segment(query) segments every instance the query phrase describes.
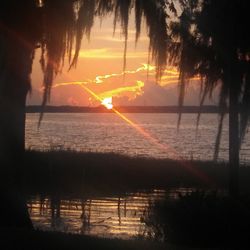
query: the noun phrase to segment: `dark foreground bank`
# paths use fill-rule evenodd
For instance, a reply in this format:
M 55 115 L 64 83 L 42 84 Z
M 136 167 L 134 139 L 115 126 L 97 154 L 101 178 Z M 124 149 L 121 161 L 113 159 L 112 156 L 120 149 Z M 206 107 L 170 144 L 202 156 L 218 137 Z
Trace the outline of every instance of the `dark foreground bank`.
M 219 247 L 205 247 L 195 248 L 184 246 L 180 246 L 172 244 L 164 243 L 142 240 L 130 240 L 102 239 L 93 237 L 77 235 L 73 235 L 54 232 L 28 231 L 26 230 L 10 229 L 0 229 L 0 241 L 1 249 L 6 250 L 54 250 L 58 249 L 63 250 L 101 250 L 105 249 L 114 250 L 179 250 L 196 250 L 200 249 L 207 250 L 214 250 L 225 249 Z M 230 249 L 232 248 L 225 248 Z
M 134 158 L 127 156 L 110 153 L 89 153 L 66 151 L 50 151 L 46 152 L 26 151 L 24 162 L 21 168 L 20 175 L 22 186 L 27 192 L 39 193 L 43 192 L 47 193 L 54 192 L 81 194 L 81 192 L 99 195 L 110 193 L 128 192 L 140 189 L 160 189 L 186 187 L 190 187 L 196 189 L 228 189 L 229 166 L 225 163 L 219 163 L 196 161 L 181 161 L 166 159 Z M 246 166 L 241 166 L 240 171 L 240 187 L 242 192 L 250 192 L 250 187 L 249 183 L 250 177 L 250 167 Z
M 187 187 L 197 190 L 227 190 L 228 184 L 228 165 L 224 163 L 219 163 L 192 161 L 182 161 L 135 158 L 114 154 L 73 152 L 69 151 L 38 152 L 33 151 L 27 151 L 22 162 L 17 162 L 19 178 L 19 193 L 25 195 L 53 195 L 90 198 L 106 195 L 120 195 L 124 193 L 139 190 Z M 44 232 L 13 227 L 0 226 L 0 243 L 1 249 L 107 249 L 191 249 L 199 243 L 197 249 L 225 249 L 237 249 L 241 248 L 241 243 L 235 238 L 233 248 L 227 242 L 215 240 L 216 234 L 210 232 L 217 232 L 227 239 L 235 236 L 233 232 L 228 231 L 228 222 L 230 218 L 237 226 L 242 225 L 236 222 L 240 219 L 244 226 L 243 231 L 248 233 L 249 215 L 250 207 L 246 206 L 245 199 L 238 202 L 229 203 L 226 199 L 218 197 L 204 196 L 202 192 L 198 194 L 176 201 L 157 204 L 151 208 L 154 213 L 144 218 L 146 222 L 159 229 L 160 233 L 164 232 L 163 237 L 167 244 L 141 240 L 133 240 L 125 241 L 121 240 L 101 239 L 79 235 L 74 235 L 51 232 Z M 249 194 L 250 167 L 241 165 L 240 172 L 240 179 L 241 193 Z M 2 219 L 12 217 L 10 210 L 6 208 L 5 212 L 1 212 Z M 237 204 L 232 213 L 226 210 L 232 208 L 232 204 Z M 202 237 L 208 240 L 204 245 L 201 241 Z M 248 239 L 244 234 L 242 239 Z M 185 238 L 178 238 L 184 234 Z M 219 231 L 214 229 L 222 227 Z M 227 215 L 222 218 L 222 214 Z M 221 218 L 224 222 L 220 223 Z
M 15 229 L 0 229 L 0 241 L 1 249 L 6 250 L 12 249 L 25 250 L 45 250 L 54 249 L 52 250 L 61 249 L 74 250 L 78 249 L 85 250 L 83 249 L 92 250 L 99 250 L 103 249 L 118 250 L 157 250 L 166 249 L 167 245 L 160 243 L 147 241 L 137 240 L 117 240 L 103 239 L 92 237 L 59 233 L 53 232 L 46 232 L 25 230 Z M 171 249 L 183 249 L 171 245 Z
M 207 247 L 219 247 L 222 249 L 248 249 L 250 244 L 249 234 L 250 236 L 250 196 L 248 195 L 235 198 L 213 192 L 205 191 L 193 191 L 192 193 L 181 195 L 176 199 L 167 199 L 155 202 L 152 206 L 149 213 L 145 218 L 145 222 L 154 229 L 157 238 L 163 239 L 163 241 L 184 246 L 190 246 L 198 248 Z M 244 246 L 247 248 L 242 248 Z

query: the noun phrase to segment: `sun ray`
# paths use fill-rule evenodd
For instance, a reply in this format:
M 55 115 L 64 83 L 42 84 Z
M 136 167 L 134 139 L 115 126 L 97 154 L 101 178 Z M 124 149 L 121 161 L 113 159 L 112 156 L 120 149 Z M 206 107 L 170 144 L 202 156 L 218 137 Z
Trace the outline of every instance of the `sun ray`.
M 74 82 L 62 83 L 54 85 L 54 87 L 57 87 L 71 85 L 77 85 L 81 87 L 82 88 L 93 97 L 108 109 L 111 110 L 117 115 L 124 121 L 133 128 L 146 139 L 156 146 L 160 149 L 168 153 L 172 154 L 174 158 L 176 158 L 180 162 L 182 167 L 200 179 L 205 183 L 211 186 L 215 185 L 214 181 L 208 176 L 192 164 L 186 161 L 175 149 L 168 145 L 162 143 L 157 139 L 150 134 L 149 132 L 144 129 L 113 107 L 112 101 L 112 97 L 108 97 L 104 98 L 101 97 L 85 85 L 90 82 L 82 82 L 76 81 Z
M 145 138 L 153 144 L 162 150 L 163 150 L 168 153 L 171 153 L 181 164 L 186 170 L 190 172 L 195 176 L 202 180 L 205 183 L 211 186 L 214 186 L 214 181 L 208 176 L 196 167 L 195 167 L 184 159 L 176 150 L 168 145 L 162 143 L 157 139 L 153 137 L 150 133 L 143 128 L 141 127 L 130 119 L 113 107 L 110 109 L 129 125 L 135 129 L 138 132 Z M 86 86 L 82 85 L 83 90 L 84 89 L 90 94 L 97 100 L 101 102 L 104 100 L 98 95 Z
M 83 81 L 74 81 L 55 84 L 53 88 L 61 87 L 69 85 L 78 85 L 83 89 L 92 97 L 99 102 L 108 109 L 111 110 L 124 121 L 133 128 L 147 140 L 160 149 L 171 155 L 178 160 L 184 168 L 200 179 L 205 183 L 212 185 L 215 183 L 209 177 L 196 167 L 186 161 L 175 149 L 168 145 L 162 143 L 148 132 L 145 128 L 141 127 L 126 116 L 118 111 L 112 104 L 112 97 L 121 95 L 122 93 L 131 91 L 132 92 L 141 93 L 142 89 L 144 86 L 144 82 L 140 81 L 136 81 L 136 85 L 132 86 L 126 86 L 115 89 L 98 94 L 96 93 L 87 86 L 89 84 L 99 84 L 104 83 L 105 80 L 113 77 L 117 77 L 122 76 L 125 74 L 135 74 L 139 72 L 146 72 L 150 74 L 155 70 L 155 66 L 147 64 L 141 64 L 143 65 L 135 70 L 128 70 L 121 73 L 117 73 L 98 76 L 93 80 Z M 163 78 L 168 84 L 173 83 L 177 83 L 178 81 L 179 72 L 175 68 L 165 69 L 165 78 Z M 200 78 L 197 76 L 191 80 L 199 80 Z

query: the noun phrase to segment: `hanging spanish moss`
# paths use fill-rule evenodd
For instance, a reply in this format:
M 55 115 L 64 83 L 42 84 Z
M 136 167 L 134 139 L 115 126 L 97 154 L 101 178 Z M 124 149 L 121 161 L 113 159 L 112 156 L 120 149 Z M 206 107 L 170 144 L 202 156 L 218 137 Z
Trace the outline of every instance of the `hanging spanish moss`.
M 220 118 L 219 122 L 214 155 L 215 161 L 218 157 L 219 147 L 222 130 L 222 126 L 227 108 L 233 107 L 240 115 L 240 142 L 244 139 L 247 127 L 249 123 L 250 93 L 250 62 L 249 58 L 250 48 L 249 46 L 250 42 L 249 30 L 244 26 L 248 23 L 248 12 L 247 1 L 233 1 L 229 2 L 225 0 L 220 1 L 212 0 L 178 0 L 181 11 L 177 21 L 170 23 L 169 34 L 171 38 L 171 43 L 167 44 L 169 56 L 168 61 L 172 64 L 178 65 L 180 73 L 180 84 L 179 105 L 181 108 L 184 104 L 185 92 L 189 79 L 195 76 L 199 76 L 201 80 L 201 96 L 200 107 L 204 104 L 206 98 L 211 96 L 216 89 L 220 88 L 218 105 L 220 110 Z M 230 90 L 236 98 L 234 103 L 230 102 Z M 178 126 L 181 120 L 181 113 L 179 113 Z M 200 113 L 197 118 L 197 126 L 199 125 Z M 236 138 L 238 136 L 236 131 Z
M 53 80 L 57 74 L 61 71 L 64 61 L 66 55 L 69 59 L 70 68 L 76 67 L 77 61 L 83 38 L 85 36 L 90 40 L 93 25 L 96 18 L 102 19 L 109 14 L 114 14 L 114 32 L 118 24 L 120 25 L 122 34 L 124 37 L 124 49 L 123 70 L 126 70 L 126 60 L 129 18 L 132 10 L 135 12 L 136 32 L 135 42 L 139 40 L 142 20 L 145 19 L 146 26 L 148 30 L 148 34 L 150 41 L 150 45 L 149 49 L 152 59 L 155 61 L 157 72 L 155 77 L 160 78 L 162 72 L 165 67 L 167 56 L 167 10 L 166 4 L 164 0 L 73 0 L 44 0 L 39 3 L 42 14 L 42 22 L 43 30 L 40 41 L 42 50 L 41 60 L 41 64 L 44 74 L 44 95 L 42 104 L 44 107 L 50 97 L 50 92 Z

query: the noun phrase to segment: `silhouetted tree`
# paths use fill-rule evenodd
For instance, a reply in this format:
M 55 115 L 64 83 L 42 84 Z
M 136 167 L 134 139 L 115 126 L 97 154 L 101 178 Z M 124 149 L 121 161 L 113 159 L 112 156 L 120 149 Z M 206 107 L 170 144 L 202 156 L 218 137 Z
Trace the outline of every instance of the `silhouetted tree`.
M 76 66 L 82 38 L 85 34 L 89 39 L 91 29 L 94 23 L 94 18 L 97 16 L 101 18 L 110 13 L 114 13 L 114 29 L 117 22 L 120 22 L 126 43 L 128 34 L 128 24 L 130 11 L 134 6 L 136 19 L 136 41 L 139 37 L 142 17 L 145 17 L 150 39 L 150 50 L 156 62 L 158 75 L 166 61 L 166 12 L 165 1 L 161 0 L 151 0 L 147 1 L 131 0 L 39 0 L 26 0 L 21 2 L 17 0 L 4 0 L 1 2 L 0 19 L 1 36 L 0 39 L 0 62 L 1 88 L 0 90 L 1 112 L 1 150 L 5 155 L 10 153 L 13 157 L 13 152 L 22 153 L 24 149 L 24 128 L 25 112 L 24 112 L 26 96 L 31 87 L 30 76 L 35 48 L 40 47 L 42 52 L 40 61 L 42 69 L 44 73 L 44 91 L 43 106 L 48 101 L 53 80 L 62 68 L 65 56 L 69 56 L 69 62 L 71 66 Z M 124 67 L 126 64 L 126 45 L 125 46 Z
M 95 17 L 103 18 L 106 14 L 114 13 L 114 29 L 119 22 L 125 39 L 124 54 L 124 68 L 126 65 L 126 55 L 128 32 L 128 25 L 130 12 L 134 8 L 135 12 L 136 34 L 135 41 L 139 38 L 141 27 L 142 18 L 144 18 L 148 31 L 148 35 L 150 39 L 150 51 L 152 56 L 156 63 L 157 69 L 157 77 L 159 77 L 166 61 L 167 22 L 166 24 L 167 10 L 171 1 L 157 0 L 45 0 L 2 0 L 0 5 L 0 115 L 1 119 L 0 124 L 0 162 L 6 164 L 0 168 L 13 169 L 10 175 L 13 179 L 13 171 L 17 174 L 17 164 L 22 158 L 24 152 L 25 134 L 25 107 L 26 97 L 31 88 L 30 75 L 32 71 L 32 66 L 35 49 L 40 47 L 41 51 L 41 57 L 40 61 L 44 76 L 44 93 L 42 106 L 44 106 L 49 99 L 52 82 L 55 77 L 61 70 L 63 66 L 65 57 L 69 58 L 70 67 L 76 66 L 82 39 L 85 34 L 89 38 Z
M 179 0 L 182 11 L 179 16 L 179 20 L 171 23 L 171 31 L 172 43 L 169 48 L 170 58 L 171 63 L 179 64 L 180 74 L 180 88 L 179 105 L 182 106 L 185 94 L 185 89 L 189 79 L 195 75 L 200 75 L 203 87 L 202 92 L 201 105 L 203 105 L 205 98 L 213 92 L 217 86 L 221 87 L 219 104 L 221 108 L 221 116 L 216 143 L 215 154 L 215 158 L 217 158 L 223 119 L 225 112 L 225 107 L 229 105 L 229 152 L 230 172 L 229 177 L 230 181 L 229 186 L 229 193 L 234 196 L 238 194 L 239 185 L 238 180 L 240 143 L 244 137 L 249 119 L 250 95 L 250 38 L 249 31 L 247 27 L 248 19 L 248 0 L 239 1 L 215 0 Z

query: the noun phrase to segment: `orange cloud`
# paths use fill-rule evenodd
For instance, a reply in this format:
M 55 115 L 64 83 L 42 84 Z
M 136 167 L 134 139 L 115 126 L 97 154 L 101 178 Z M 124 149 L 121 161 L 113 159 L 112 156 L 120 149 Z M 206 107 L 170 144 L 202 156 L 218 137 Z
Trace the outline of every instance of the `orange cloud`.
M 116 49 L 118 50 L 107 48 L 101 48 L 99 49 L 81 49 L 79 53 L 79 58 L 98 59 L 123 59 L 124 53 L 123 49 Z M 127 59 L 132 58 L 146 58 L 148 57 L 148 53 L 146 52 L 127 52 L 126 57 Z
M 85 89 L 87 88 L 97 94 L 101 103 L 104 99 L 115 97 L 117 103 L 118 98 L 122 98 L 126 97 L 128 101 L 135 99 L 140 96 L 143 96 L 145 87 L 148 81 L 152 84 L 155 80 L 155 66 L 146 64 L 142 64 L 141 66 L 134 70 L 127 70 L 123 72 L 118 73 L 114 73 L 103 75 L 99 75 L 95 77 L 91 80 L 66 82 L 56 84 L 52 87 L 55 89 L 61 87 L 73 85 Z M 164 89 L 168 86 L 172 84 L 179 84 L 179 73 L 177 68 L 170 67 L 166 69 L 163 73 L 162 80 L 156 84 L 160 87 Z M 77 100 L 69 99 L 68 102 L 71 105 L 75 105 L 80 102 Z M 98 99 L 91 99 L 91 97 L 89 101 L 93 105 L 99 105 L 100 103 L 96 101 Z M 199 77 L 195 77 L 190 80 L 195 81 L 200 79 Z M 96 51 L 93 52 L 97 53 Z
M 127 86 L 114 89 L 104 92 L 99 94 L 100 98 L 105 99 L 103 98 L 110 97 L 117 97 L 125 95 L 128 95 L 130 93 L 134 93 L 134 96 L 133 96 L 128 99 L 132 99 L 138 95 L 142 95 L 143 93 L 144 82 L 140 81 L 138 81 L 137 80 L 136 85 L 132 86 Z

